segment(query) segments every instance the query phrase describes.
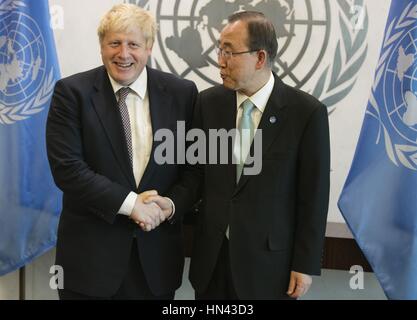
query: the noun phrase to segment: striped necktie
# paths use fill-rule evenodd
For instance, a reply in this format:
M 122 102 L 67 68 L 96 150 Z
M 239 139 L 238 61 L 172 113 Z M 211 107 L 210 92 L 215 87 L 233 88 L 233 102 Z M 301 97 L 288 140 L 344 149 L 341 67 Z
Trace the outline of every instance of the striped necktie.
M 133 153 L 132 142 L 131 131 L 129 114 L 126 102 L 127 95 L 128 95 L 130 91 L 130 87 L 122 87 L 122 88 L 118 90 L 119 99 L 118 101 L 118 105 L 120 112 L 122 120 L 125 137 L 130 161 L 132 167 L 133 161 L 132 163 Z

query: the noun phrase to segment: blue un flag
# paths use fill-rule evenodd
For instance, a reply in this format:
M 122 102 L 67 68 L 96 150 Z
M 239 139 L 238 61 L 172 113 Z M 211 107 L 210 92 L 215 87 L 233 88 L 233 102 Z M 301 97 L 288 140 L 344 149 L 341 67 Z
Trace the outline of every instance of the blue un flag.
M 384 36 L 383 43 L 372 90 L 353 162 L 338 203 L 340 209 L 355 238 L 371 265 L 388 299 L 417 299 L 417 0 L 412 1 L 392 1 Z
M 48 0 L 29 1 L 15 0 L 0 0 L 0 275 L 10 272 L 24 265 L 55 245 L 57 227 L 61 196 L 52 179 L 46 156 L 45 135 L 45 125 L 51 95 L 56 81 L 59 77 L 59 70 L 52 31 L 50 27 Z

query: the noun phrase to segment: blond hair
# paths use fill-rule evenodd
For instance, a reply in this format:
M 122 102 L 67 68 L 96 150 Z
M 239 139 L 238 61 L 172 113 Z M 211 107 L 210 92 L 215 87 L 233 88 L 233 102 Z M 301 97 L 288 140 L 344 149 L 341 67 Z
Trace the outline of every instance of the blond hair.
M 151 48 L 154 42 L 157 29 L 157 25 L 155 19 L 151 13 L 133 4 L 119 4 L 114 6 L 105 14 L 101 20 L 97 32 L 101 44 L 107 32 L 131 32 L 135 28 L 139 28 L 141 31 L 145 39 L 147 48 Z

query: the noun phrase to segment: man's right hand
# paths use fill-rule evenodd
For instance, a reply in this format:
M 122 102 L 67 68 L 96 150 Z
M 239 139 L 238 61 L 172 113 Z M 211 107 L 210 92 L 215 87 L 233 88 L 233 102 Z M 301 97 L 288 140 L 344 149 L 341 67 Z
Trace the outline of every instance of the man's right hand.
M 160 207 L 154 202 L 146 204 L 144 201 L 147 197 L 153 196 L 157 196 L 158 194 L 156 190 L 149 190 L 151 191 L 146 191 L 138 195 L 132 212 L 130 218 L 136 223 L 145 231 L 150 231 L 154 229 L 162 223 L 166 218 Z
M 172 203 L 167 197 L 163 197 L 157 194 L 151 194 L 153 195 L 148 194 L 144 200 L 144 203 L 149 204 L 155 203 L 155 204 L 159 206 L 162 211 L 162 212 L 165 217 L 165 219 L 167 219 L 172 215 L 173 209 Z

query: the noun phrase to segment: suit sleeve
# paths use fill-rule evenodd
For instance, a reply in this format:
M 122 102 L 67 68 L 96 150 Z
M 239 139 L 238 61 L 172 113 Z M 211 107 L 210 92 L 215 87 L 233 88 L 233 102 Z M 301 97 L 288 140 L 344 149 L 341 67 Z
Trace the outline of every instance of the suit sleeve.
M 121 185 L 110 180 L 106 177 L 97 173 L 84 161 L 83 150 L 82 132 L 83 130 L 80 110 L 81 106 L 79 101 L 80 97 L 66 85 L 64 81 L 58 81 L 55 87 L 48 116 L 46 131 L 46 138 L 48 158 L 55 183 L 64 193 L 64 200 L 71 202 L 71 205 L 88 209 L 88 211 L 94 213 L 108 222 L 112 224 L 121 205 L 131 190 Z
M 320 105 L 312 113 L 307 124 L 301 140 L 299 157 L 298 160 L 296 218 L 295 243 L 292 264 L 292 270 L 307 274 L 316 275 L 320 275 L 322 253 L 324 241 L 328 207 L 330 180 L 330 147 L 328 117 L 327 109 L 324 105 Z

